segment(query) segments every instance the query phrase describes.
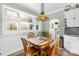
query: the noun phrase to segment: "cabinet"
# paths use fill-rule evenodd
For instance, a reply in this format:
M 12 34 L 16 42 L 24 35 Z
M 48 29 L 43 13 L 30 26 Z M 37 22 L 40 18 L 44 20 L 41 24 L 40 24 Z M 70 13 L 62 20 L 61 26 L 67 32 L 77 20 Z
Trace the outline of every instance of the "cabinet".
M 67 20 L 67 27 L 79 27 L 79 8 L 77 8 L 72 10 L 65 12 L 64 11 L 65 17 Z
M 70 36 L 68 35 L 64 35 L 64 48 L 71 52 L 75 54 L 78 54 L 79 56 L 79 37 Z
M 79 28 L 79 8 L 77 8 L 64 12 L 65 16 L 66 22 L 65 22 L 67 26 L 65 26 L 65 30 L 64 41 L 64 48 L 65 48 L 69 51 L 75 54 L 78 54 L 79 56 L 79 30 L 78 32 Z
M 74 22 L 73 17 L 74 13 L 73 15 L 73 10 L 70 11 L 66 12 L 65 13 L 65 17 L 67 20 L 67 27 L 73 27 L 74 26 L 73 23 Z

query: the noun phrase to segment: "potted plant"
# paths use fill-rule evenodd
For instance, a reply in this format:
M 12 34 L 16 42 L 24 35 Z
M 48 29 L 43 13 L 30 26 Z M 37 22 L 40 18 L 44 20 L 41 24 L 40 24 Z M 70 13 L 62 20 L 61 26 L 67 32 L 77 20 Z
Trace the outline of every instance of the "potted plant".
M 38 32 L 37 35 L 38 36 L 42 37 L 46 37 L 50 34 L 49 33 L 48 31 L 40 31 L 42 32 Z

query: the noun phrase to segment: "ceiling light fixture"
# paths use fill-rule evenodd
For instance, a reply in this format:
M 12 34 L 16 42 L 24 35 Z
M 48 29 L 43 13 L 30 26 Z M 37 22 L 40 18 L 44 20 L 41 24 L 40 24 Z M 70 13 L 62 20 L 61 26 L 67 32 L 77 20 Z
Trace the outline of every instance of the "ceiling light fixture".
M 38 21 L 47 21 L 48 19 L 49 18 L 45 15 L 44 10 L 44 3 L 41 3 L 41 10 L 40 14 L 37 18 Z

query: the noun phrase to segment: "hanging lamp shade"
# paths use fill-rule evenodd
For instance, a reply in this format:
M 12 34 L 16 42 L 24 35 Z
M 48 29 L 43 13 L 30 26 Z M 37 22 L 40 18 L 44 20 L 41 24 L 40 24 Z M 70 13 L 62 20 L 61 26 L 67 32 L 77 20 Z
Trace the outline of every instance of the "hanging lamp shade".
M 44 10 L 44 5 L 45 4 L 41 3 L 41 11 L 38 17 L 37 18 L 38 21 L 47 21 L 48 19 L 49 18 L 45 15 Z

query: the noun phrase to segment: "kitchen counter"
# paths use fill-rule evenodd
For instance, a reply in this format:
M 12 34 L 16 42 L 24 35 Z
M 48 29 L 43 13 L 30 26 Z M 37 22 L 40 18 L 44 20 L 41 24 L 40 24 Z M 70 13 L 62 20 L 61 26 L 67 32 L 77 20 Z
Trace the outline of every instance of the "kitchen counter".
M 66 35 L 75 37 L 79 37 L 79 35 L 74 35 L 70 34 L 68 35 L 67 33 Z

